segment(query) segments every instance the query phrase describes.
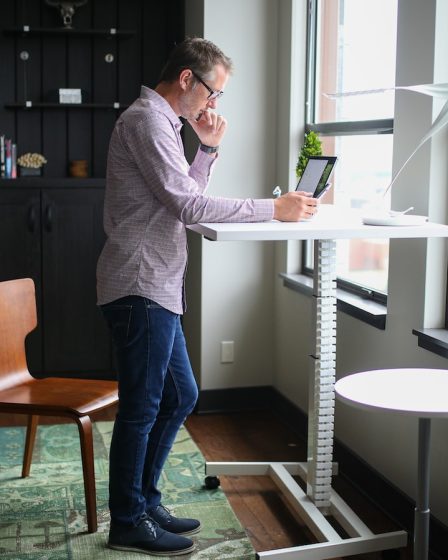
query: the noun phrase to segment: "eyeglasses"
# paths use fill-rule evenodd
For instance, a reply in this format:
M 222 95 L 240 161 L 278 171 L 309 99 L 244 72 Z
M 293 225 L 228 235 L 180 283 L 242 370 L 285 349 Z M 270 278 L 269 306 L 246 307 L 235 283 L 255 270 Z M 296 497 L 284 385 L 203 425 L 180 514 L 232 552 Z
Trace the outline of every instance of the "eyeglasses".
M 207 85 L 196 73 L 192 71 L 193 76 L 208 90 L 209 94 L 207 98 L 209 101 L 217 99 L 223 95 L 224 91 L 218 90 L 214 90 Z

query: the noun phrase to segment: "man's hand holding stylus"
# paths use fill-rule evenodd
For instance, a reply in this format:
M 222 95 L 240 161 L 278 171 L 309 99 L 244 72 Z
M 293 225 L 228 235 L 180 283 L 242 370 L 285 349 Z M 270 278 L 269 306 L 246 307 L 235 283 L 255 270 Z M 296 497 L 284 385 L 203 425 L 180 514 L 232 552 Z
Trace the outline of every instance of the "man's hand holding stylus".
M 304 219 L 309 219 L 317 213 L 319 202 L 318 200 L 312 197 L 311 193 L 307 193 L 302 191 L 298 192 L 294 191 L 295 192 L 289 192 L 282 196 L 274 200 L 274 219 L 286 222 L 295 222 Z
M 287 222 L 294 222 L 312 217 L 317 212 L 318 200 L 312 197 L 310 193 L 301 191 L 297 192 L 289 192 L 282 196 L 274 200 L 274 219 Z M 197 135 L 201 143 L 207 146 L 214 147 L 219 146 L 227 128 L 227 121 L 223 116 L 208 110 L 202 112 L 197 120 L 189 120 L 189 123 Z

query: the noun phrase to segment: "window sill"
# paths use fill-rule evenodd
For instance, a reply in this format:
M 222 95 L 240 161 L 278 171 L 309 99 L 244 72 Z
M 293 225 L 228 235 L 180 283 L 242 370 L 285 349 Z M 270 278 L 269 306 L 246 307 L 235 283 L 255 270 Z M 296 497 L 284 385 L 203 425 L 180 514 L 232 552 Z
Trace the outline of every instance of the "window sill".
M 381 330 L 385 330 L 387 311 L 387 307 L 379 303 L 364 299 L 361 296 L 352 294 L 340 289 L 336 289 L 337 299 L 337 309 L 349 315 Z M 292 274 L 280 273 L 280 276 L 283 280 L 283 285 L 288 288 L 308 296 L 313 296 L 313 279 L 308 276 L 301 274 Z M 448 334 L 447 336 L 447 357 L 448 355 Z
M 413 329 L 412 333 L 418 337 L 418 346 L 448 359 L 448 329 L 438 329 L 430 328 L 428 329 Z

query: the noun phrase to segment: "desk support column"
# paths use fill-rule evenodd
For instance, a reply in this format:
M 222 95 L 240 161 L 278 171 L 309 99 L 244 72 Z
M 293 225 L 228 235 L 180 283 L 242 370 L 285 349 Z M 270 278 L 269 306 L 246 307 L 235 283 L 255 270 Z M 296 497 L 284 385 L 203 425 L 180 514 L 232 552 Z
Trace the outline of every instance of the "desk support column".
M 429 504 L 430 468 L 430 418 L 419 418 L 418 463 L 418 473 L 417 477 L 418 483 L 416 504 L 414 522 L 414 560 L 427 560 L 428 556 L 429 530 L 430 513 Z
M 336 240 L 319 240 L 314 242 L 314 282 L 313 286 L 314 304 L 314 327 L 315 339 L 313 351 L 311 357 L 312 363 L 309 382 L 308 429 L 308 458 L 307 494 L 317 507 L 325 512 L 330 507 L 333 449 L 335 362 L 336 342 Z

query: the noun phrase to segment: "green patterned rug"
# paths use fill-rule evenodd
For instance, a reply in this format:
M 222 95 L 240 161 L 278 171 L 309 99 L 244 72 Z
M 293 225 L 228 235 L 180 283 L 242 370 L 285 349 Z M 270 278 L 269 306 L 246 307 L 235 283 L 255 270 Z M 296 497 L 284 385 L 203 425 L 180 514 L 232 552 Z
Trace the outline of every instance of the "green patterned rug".
M 108 491 L 108 452 L 113 422 L 99 422 L 94 425 L 94 440 L 98 519 L 98 533 L 87 534 L 84 494 L 78 432 L 75 424 L 66 424 L 39 426 L 30 477 L 24 479 L 20 478 L 25 432 L 25 427 L 0 428 L 0 559 L 7 560 L 97 560 L 109 559 L 133 560 L 152 556 L 110 550 L 105 546 L 109 524 L 109 515 L 107 507 Z M 197 548 L 193 553 L 180 557 L 191 560 L 248 560 L 256 557 L 251 544 L 220 489 L 207 490 L 203 487 L 204 471 L 204 458 L 184 427 L 179 433 L 164 470 L 161 485 L 165 503 L 176 515 L 201 518 L 202 531 L 193 537 Z

